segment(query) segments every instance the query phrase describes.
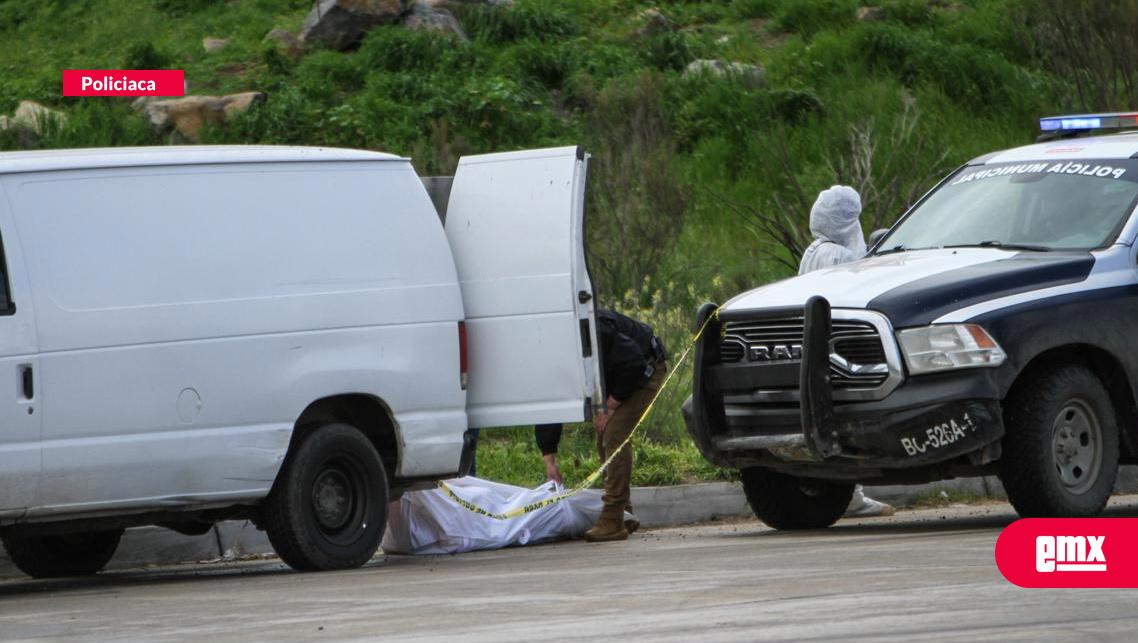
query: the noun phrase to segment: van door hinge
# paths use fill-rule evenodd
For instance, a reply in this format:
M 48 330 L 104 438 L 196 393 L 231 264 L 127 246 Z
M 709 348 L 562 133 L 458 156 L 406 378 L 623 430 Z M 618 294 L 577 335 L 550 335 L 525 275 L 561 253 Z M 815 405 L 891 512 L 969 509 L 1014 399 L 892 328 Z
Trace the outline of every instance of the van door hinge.
M 579 303 L 584 304 L 588 302 L 592 299 L 592 295 L 588 292 L 584 290 L 580 290 L 578 294 L 578 299 Z

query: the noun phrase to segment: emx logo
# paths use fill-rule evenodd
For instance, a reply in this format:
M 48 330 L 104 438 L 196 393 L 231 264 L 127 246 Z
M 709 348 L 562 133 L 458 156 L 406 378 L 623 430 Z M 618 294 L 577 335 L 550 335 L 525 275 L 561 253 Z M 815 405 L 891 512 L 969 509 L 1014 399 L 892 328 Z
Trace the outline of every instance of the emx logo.
M 1007 580 L 1021 587 L 1138 587 L 1138 548 L 1127 544 L 1138 542 L 1138 519 L 1120 519 L 1024 519 L 1014 522 L 1001 533 L 996 543 L 995 554 L 997 566 Z
M 1102 548 L 1106 536 L 1036 536 L 1036 571 L 1042 573 L 1065 572 L 1107 572 L 1107 567 Z

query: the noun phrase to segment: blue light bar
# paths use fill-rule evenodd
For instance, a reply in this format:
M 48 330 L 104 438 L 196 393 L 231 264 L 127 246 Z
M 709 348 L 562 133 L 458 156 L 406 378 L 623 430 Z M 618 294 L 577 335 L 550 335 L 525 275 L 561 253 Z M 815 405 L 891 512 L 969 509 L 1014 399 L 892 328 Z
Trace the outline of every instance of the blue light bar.
M 1138 113 L 1108 113 L 1106 114 L 1089 114 L 1049 117 L 1040 119 L 1040 127 L 1043 132 L 1125 129 L 1138 128 Z

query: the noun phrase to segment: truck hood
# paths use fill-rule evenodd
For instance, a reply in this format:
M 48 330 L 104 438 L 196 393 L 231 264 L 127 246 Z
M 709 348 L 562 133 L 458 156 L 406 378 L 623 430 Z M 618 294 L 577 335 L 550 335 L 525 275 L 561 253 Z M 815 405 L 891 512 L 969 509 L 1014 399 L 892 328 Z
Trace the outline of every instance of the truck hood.
M 737 296 L 723 305 L 723 312 L 737 312 L 785 307 L 802 307 L 812 295 L 824 296 L 834 308 L 871 309 L 885 314 L 896 328 L 924 325 L 947 313 L 990 299 L 1085 280 L 1094 264 L 1094 258 L 1087 252 L 1022 252 L 991 248 L 959 248 L 910 251 L 867 258 L 763 286 Z

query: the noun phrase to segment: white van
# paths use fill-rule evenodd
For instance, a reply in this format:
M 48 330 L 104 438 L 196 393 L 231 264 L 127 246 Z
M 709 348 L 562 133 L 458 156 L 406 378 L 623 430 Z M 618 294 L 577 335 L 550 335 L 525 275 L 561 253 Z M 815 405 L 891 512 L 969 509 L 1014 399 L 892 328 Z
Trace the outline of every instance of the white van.
M 247 517 L 266 530 L 279 555 L 294 568 L 318 570 L 360 566 L 374 554 L 385 528 L 387 502 L 417 483 L 453 476 L 463 467 L 466 428 L 584 420 L 600 397 L 600 369 L 593 364 L 593 301 L 583 249 L 585 155 L 574 147 L 463 158 L 454 179 L 445 229 L 409 160 L 379 153 L 315 148 L 198 146 L 0 153 L 0 536 L 15 565 L 37 577 L 95 573 L 108 562 L 125 527 L 155 523 L 186 533 L 204 533 L 217 520 Z

